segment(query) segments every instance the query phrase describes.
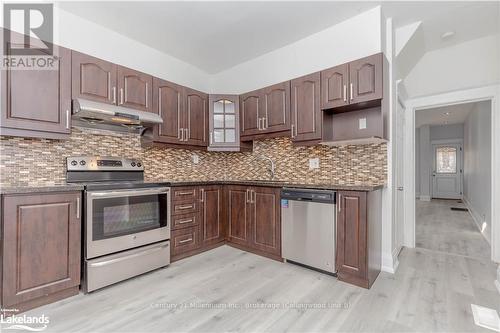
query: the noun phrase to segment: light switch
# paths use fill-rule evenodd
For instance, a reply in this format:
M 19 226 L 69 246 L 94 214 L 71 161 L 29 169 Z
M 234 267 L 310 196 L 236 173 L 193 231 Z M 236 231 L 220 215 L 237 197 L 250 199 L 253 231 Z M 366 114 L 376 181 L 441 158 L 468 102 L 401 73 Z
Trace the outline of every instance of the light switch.
M 367 119 L 365 118 L 360 118 L 359 121 L 359 128 L 360 130 L 368 128 L 367 127 Z
M 310 170 L 315 169 L 319 169 L 319 158 L 312 158 L 310 159 L 309 160 L 309 168 Z
M 199 161 L 199 156 L 196 154 L 192 154 L 192 160 L 193 164 L 199 164 L 200 160 Z

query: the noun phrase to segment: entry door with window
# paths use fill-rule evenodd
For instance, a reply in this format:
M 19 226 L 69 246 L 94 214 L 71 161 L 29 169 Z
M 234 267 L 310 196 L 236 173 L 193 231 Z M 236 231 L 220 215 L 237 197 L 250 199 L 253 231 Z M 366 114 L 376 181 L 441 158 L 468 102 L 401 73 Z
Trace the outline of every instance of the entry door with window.
M 433 198 L 454 199 L 458 199 L 462 198 L 462 151 L 461 144 L 455 143 L 457 144 L 433 144 L 433 174 L 432 181 L 433 189 L 432 196 Z

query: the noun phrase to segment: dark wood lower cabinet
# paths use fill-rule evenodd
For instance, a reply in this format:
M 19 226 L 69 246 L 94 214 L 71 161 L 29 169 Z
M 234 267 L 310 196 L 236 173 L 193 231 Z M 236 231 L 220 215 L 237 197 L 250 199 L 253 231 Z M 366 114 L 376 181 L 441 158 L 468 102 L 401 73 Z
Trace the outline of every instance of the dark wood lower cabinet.
M 204 247 L 219 243 L 225 241 L 225 211 L 223 187 L 218 185 L 214 185 L 210 186 L 204 186 L 200 188 L 201 203 L 201 207 L 200 211 L 201 215 L 200 222 L 201 220 L 201 242 Z
M 337 194 L 337 249 L 336 262 L 339 280 L 360 286 L 369 289 L 380 272 L 381 263 L 381 190 L 369 192 L 339 191 Z
M 250 236 L 251 232 L 250 224 L 252 219 L 251 215 L 252 211 L 249 203 L 250 189 L 246 186 L 231 185 L 226 187 L 227 203 L 227 210 L 228 208 L 227 216 L 228 222 L 227 241 L 231 243 L 238 244 L 244 246 L 250 246 L 251 240 Z
M 3 308 L 14 307 L 22 311 L 58 300 L 78 293 L 80 282 L 81 238 L 81 192 L 67 192 L 63 193 L 47 193 L 20 195 L 2 195 L 2 251 L 1 302 Z

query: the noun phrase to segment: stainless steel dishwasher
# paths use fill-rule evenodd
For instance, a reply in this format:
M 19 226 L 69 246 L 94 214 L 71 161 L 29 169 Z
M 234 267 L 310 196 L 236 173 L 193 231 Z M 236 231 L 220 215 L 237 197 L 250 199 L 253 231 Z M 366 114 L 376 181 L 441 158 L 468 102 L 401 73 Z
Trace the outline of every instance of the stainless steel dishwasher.
M 336 274 L 335 263 L 336 225 L 336 192 L 332 191 L 289 188 L 284 188 L 281 193 L 282 239 L 282 256 L 288 262 L 295 263 L 332 274 Z

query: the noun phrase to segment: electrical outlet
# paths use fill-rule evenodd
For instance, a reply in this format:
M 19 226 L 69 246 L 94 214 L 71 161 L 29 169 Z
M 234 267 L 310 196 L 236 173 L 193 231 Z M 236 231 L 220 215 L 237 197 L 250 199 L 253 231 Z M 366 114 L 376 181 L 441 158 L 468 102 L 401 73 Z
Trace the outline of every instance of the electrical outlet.
M 309 160 L 309 168 L 310 170 L 315 169 L 319 169 L 320 165 L 319 167 L 319 158 L 312 158 L 310 159 Z
M 367 127 L 367 119 L 365 118 L 360 118 L 359 121 L 359 128 L 360 130 L 368 128 Z
M 192 154 L 192 163 L 195 164 L 199 164 L 200 160 L 198 155 L 196 154 Z

